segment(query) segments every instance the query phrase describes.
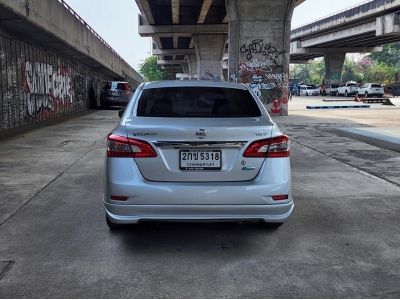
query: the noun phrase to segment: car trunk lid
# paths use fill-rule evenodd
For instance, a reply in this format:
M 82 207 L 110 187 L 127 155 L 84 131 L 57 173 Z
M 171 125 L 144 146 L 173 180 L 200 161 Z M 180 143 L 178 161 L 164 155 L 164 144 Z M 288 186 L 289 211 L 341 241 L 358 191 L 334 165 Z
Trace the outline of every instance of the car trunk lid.
M 271 137 L 273 125 L 267 117 L 259 117 L 233 118 L 162 118 L 136 117 L 134 121 L 126 121 L 127 137 L 146 141 L 152 145 L 157 153 L 157 157 L 151 158 L 134 158 L 137 166 L 145 179 L 152 181 L 194 182 L 231 181 L 246 181 L 254 179 L 257 175 L 263 163 L 265 158 L 244 158 L 243 153 L 249 144 L 254 141 Z

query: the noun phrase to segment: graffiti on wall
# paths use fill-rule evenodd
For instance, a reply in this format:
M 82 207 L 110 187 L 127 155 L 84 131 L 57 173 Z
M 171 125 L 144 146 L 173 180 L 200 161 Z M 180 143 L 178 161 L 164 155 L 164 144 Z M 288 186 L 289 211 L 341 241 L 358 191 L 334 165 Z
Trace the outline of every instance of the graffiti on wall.
M 89 101 L 96 102 L 100 94 L 100 87 L 104 85 L 105 79 L 102 75 L 82 65 L 72 62 L 67 59 L 44 51 L 0 35 L 0 131 L 6 129 L 13 128 L 80 111 L 89 108 Z M 95 100 L 89 100 L 90 96 Z
M 207 70 L 200 78 L 200 80 L 206 80 L 217 81 L 221 80 L 221 76 L 217 74 L 212 73 L 211 71 Z
M 37 62 L 33 63 L 26 59 L 24 73 L 24 90 L 27 94 L 27 112 L 30 117 L 34 116 L 44 111 L 54 112 L 55 106 L 68 105 L 76 103 L 80 103 L 84 100 L 86 87 L 85 78 L 79 74 L 74 74 L 71 68 L 63 66 L 59 68 L 56 67 L 51 64 Z
M 269 111 L 280 115 L 282 108 L 282 104 L 286 104 L 288 100 L 288 86 L 289 80 L 288 71 L 283 69 L 282 57 L 285 51 L 281 51 L 269 42 L 265 42 L 261 39 L 256 39 L 247 44 L 243 44 L 240 48 L 241 61 L 238 66 L 238 74 L 231 74 L 231 79 L 249 86 L 254 93 L 258 96 L 267 107 Z
M 240 52 L 242 56 L 246 57 L 247 61 L 253 58 L 253 55 L 261 55 L 264 59 L 268 61 L 272 61 L 274 64 L 278 65 L 277 61 L 279 58 L 284 52 L 285 51 L 280 51 L 270 43 L 266 43 L 261 39 L 256 39 L 254 40 L 248 44 L 243 44 L 240 49 Z

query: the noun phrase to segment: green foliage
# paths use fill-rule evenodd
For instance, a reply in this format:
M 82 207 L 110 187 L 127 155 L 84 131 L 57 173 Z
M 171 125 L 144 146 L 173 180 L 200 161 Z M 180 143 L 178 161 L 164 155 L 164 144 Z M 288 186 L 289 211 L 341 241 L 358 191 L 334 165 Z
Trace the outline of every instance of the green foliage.
M 145 59 L 144 63 L 140 65 L 139 71 L 143 76 L 146 82 L 147 81 L 157 81 L 164 80 L 166 76 L 162 69 L 157 65 L 157 58 L 156 56 L 152 56 Z
M 306 84 L 313 84 L 320 85 L 322 82 L 324 77 L 325 71 L 325 69 L 324 60 L 318 60 L 311 64 L 300 64 L 292 65 L 290 69 L 291 77 L 291 78 L 295 79 L 299 79 L 301 83 L 302 82 Z
M 360 68 L 357 62 L 352 59 L 348 57 L 346 57 L 343 68 L 342 77 L 342 82 L 354 81 L 358 82 L 362 81 L 362 75 L 360 71 Z
M 301 81 L 299 82 L 307 83 L 311 83 L 312 72 L 311 68 L 311 64 L 297 64 L 291 66 L 291 77 L 295 79 L 299 79 Z
M 394 82 L 396 73 L 400 73 L 400 42 L 385 45 L 382 52 L 373 53 L 364 57 L 357 61 L 350 57 L 346 57 L 343 68 L 342 77 L 342 82 L 353 81 L 361 83 L 374 82 L 388 84 Z M 323 81 L 325 74 L 325 64 L 323 59 L 319 59 L 310 64 L 290 65 L 291 78 L 300 80 L 301 82 L 320 85 Z
M 379 63 L 384 63 L 388 65 L 393 66 L 399 69 L 400 69 L 400 42 L 396 42 L 396 43 L 387 44 L 383 46 L 383 51 L 370 54 L 369 57 L 373 60 Z

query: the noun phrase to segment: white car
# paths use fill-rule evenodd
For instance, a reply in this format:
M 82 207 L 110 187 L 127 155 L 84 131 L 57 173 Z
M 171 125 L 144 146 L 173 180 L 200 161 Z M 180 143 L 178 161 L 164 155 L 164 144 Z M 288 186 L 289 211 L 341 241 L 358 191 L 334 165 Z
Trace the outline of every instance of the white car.
M 314 95 L 315 96 L 320 95 L 320 88 L 316 87 L 312 85 L 300 85 L 300 96 L 310 96 Z
M 384 89 L 381 84 L 373 83 L 367 83 L 358 88 L 357 94 L 361 96 L 368 97 L 372 96 L 383 97 L 384 93 Z
M 357 82 L 351 81 L 344 84 L 343 84 L 338 88 L 337 93 L 339 96 L 343 96 L 347 97 L 352 95 L 356 95 L 358 91 L 358 86 Z
M 113 230 L 120 224 L 155 220 L 160 221 L 210 220 L 259 221 L 264 222 L 273 227 L 281 225 L 292 213 L 293 205 L 291 183 L 289 138 L 283 134 L 270 117 L 261 101 L 246 85 L 233 83 L 206 81 L 161 81 L 140 85 L 127 106 L 119 124 L 108 137 L 108 143 L 105 172 L 104 203 L 108 226 Z
M 323 96 L 329 95 L 333 96 L 337 95 L 338 90 L 339 86 L 339 84 L 330 84 L 325 88 L 324 88 L 322 92 Z

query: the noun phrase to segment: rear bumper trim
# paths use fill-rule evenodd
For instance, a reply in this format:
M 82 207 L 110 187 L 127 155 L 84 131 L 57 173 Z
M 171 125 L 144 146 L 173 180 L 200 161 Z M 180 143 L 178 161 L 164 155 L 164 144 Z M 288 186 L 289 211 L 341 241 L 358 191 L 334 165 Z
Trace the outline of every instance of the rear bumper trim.
M 107 214 L 112 222 L 122 224 L 137 223 L 141 221 L 156 220 L 183 221 L 202 221 L 211 220 L 216 221 L 221 220 L 260 220 L 268 222 L 284 222 L 292 213 L 294 207 L 293 200 L 289 203 L 266 205 L 120 205 L 103 202 Z

